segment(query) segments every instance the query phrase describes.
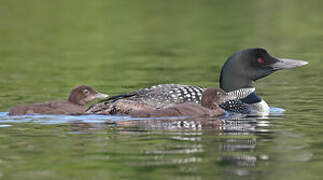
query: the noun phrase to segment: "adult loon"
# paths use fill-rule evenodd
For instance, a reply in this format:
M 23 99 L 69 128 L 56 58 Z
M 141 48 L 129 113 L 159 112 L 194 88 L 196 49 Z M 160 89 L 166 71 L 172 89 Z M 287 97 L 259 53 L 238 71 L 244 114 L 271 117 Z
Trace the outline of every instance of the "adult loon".
M 277 70 L 294 68 L 308 64 L 306 61 L 272 57 L 265 49 L 259 48 L 250 48 L 248 49 L 240 50 L 229 57 L 222 67 L 220 78 L 220 88 L 227 92 L 231 98 L 225 103 L 220 105 L 226 110 L 243 113 L 253 113 L 265 115 L 268 114 L 270 109 L 267 103 L 256 94 L 253 82 L 269 75 Z M 142 106 L 149 106 L 156 109 L 161 109 L 166 108 L 175 103 L 191 102 L 200 103 L 202 94 L 205 88 L 195 86 L 175 84 L 162 84 L 115 96 L 107 99 L 100 103 L 93 105 L 86 110 L 87 113 L 110 114 L 117 111 L 124 110 L 121 108 L 128 108 L 125 106 L 117 107 L 113 107 L 113 104 L 117 101 L 123 101 L 127 104 L 136 104 L 138 109 Z

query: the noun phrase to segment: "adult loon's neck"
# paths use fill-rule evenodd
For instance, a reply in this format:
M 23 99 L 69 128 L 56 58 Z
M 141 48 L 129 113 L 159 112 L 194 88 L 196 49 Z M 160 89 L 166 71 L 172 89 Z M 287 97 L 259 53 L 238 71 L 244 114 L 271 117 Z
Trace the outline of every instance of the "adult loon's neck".
M 258 103 L 262 101 L 262 100 L 255 92 L 251 92 L 253 93 L 250 93 L 247 97 L 240 99 L 243 103 L 250 104 Z
M 270 111 L 270 107 L 268 105 L 262 98 L 257 95 L 255 91 L 251 93 L 246 97 L 239 100 L 243 101 L 241 102 L 248 104 L 251 108 L 251 114 L 253 114 L 268 115 Z
M 268 115 L 270 111 L 270 108 L 266 102 L 260 97 L 256 94 L 255 89 L 256 88 L 242 88 L 237 90 L 236 90 L 228 92 L 228 93 L 230 96 L 238 98 L 242 102 L 246 104 L 250 107 L 250 114 L 263 115 Z

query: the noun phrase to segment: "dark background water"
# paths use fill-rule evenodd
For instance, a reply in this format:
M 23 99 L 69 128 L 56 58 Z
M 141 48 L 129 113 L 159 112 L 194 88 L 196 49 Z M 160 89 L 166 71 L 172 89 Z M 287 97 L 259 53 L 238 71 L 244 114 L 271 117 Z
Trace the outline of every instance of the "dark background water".
M 233 1 L 205 0 L 139 0 L 135 1 L 101 0 L 87 1 L 83 0 L 57 1 L 41 0 L 20 1 L 16 0 L 0 0 L 0 111 L 6 112 L 10 106 L 33 103 L 54 99 L 65 98 L 72 87 L 81 84 L 91 85 L 100 91 L 113 95 L 161 83 L 177 83 L 195 85 L 206 87 L 218 86 L 219 74 L 222 65 L 228 56 L 238 50 L 250 47 L 263 47 L 275 56 L 308 60 L 310 64 L 305 67 L 293 70 L 278 72 L 256 83 L 257 92 L 272 106 L 283 108 L 287 110 L 283 116 L 234 121 L 224 126 L 213 125 L 213 121 L 184 120 L 184 125 L 165 121 L 154 123 L 147 121 L 121 123 L 116 126 L 104 122 L 120 121 L 120 118 L 104 117 L 35 117 L 8 118 L 4 112 L 0 115 L 0 179 L 184 179 L 193 180 L 207 179 L 321 179 L 323 163 L 322 112 L 322 67 L 321 62 L 323 42 L 323 2 L 318 0 L 302 1 L 255 0 Z

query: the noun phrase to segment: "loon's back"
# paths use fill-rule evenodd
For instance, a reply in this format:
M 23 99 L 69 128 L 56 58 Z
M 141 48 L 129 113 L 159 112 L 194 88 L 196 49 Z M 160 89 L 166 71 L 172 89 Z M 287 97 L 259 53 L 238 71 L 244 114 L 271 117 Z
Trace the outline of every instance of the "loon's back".
M 172 104 L 176 104 L 185 102 L 189 102 L 200 103 L 202 96 L 202 92 L 206 89 L 196 86 L 176 84 L 161 84 L 159 85 L 153 86 L 146 88 L 116 96 L 113 96 L 106 100 L 106 102 L 114 102 L 120 99 L 125 99 L 136 102 L 144 104 L 156 109 L 159 109 L 167 107 Z

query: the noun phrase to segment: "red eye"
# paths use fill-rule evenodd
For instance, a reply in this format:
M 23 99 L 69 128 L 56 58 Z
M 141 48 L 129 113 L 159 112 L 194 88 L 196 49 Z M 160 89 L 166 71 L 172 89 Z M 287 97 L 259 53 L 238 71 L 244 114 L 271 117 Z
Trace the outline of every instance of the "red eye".
M 262 58 L 258 58 L 257 61 L 257 62 L 261 64 L 265 62 L 264 61 Z

